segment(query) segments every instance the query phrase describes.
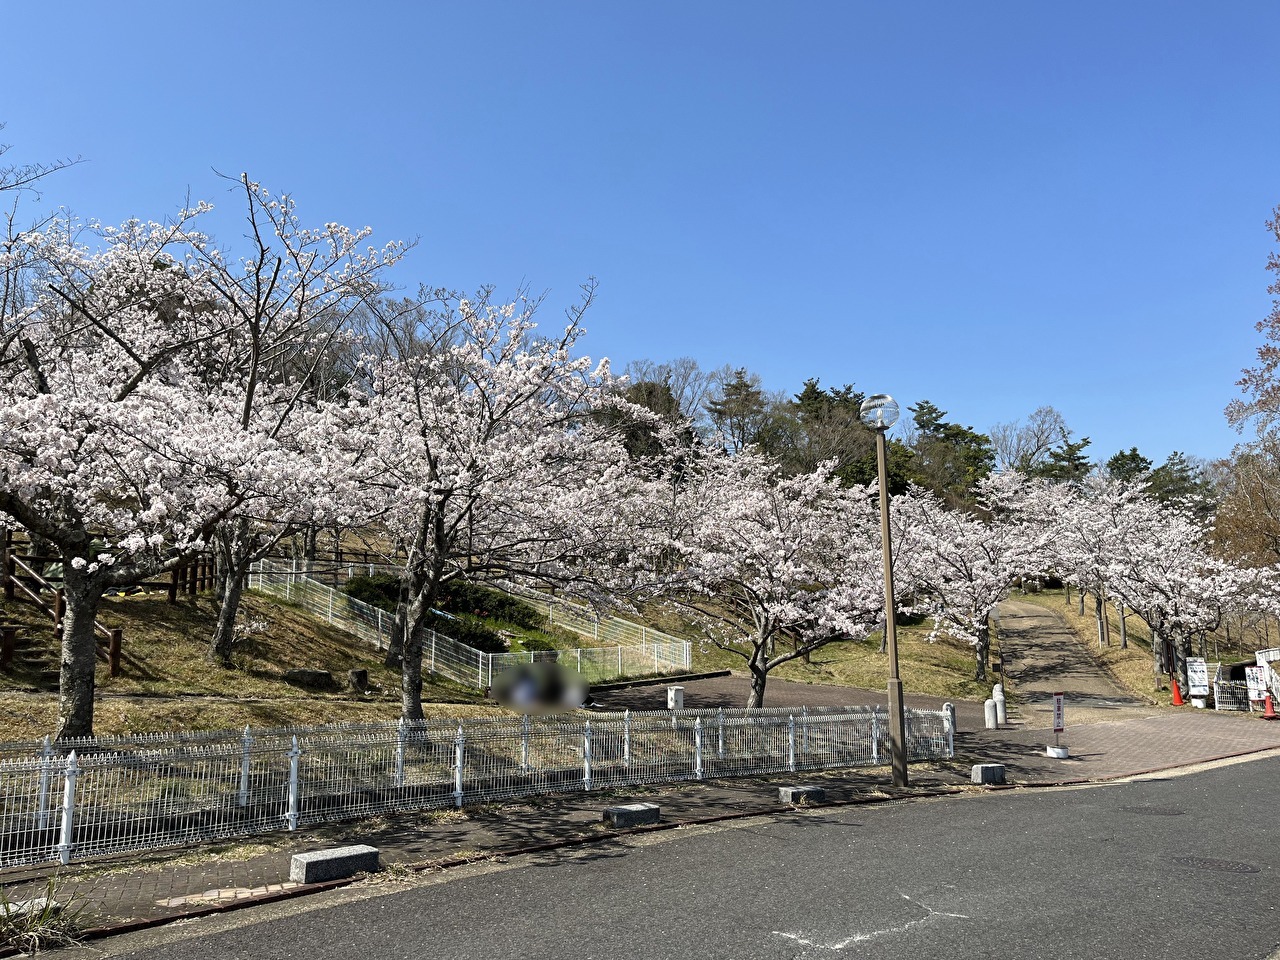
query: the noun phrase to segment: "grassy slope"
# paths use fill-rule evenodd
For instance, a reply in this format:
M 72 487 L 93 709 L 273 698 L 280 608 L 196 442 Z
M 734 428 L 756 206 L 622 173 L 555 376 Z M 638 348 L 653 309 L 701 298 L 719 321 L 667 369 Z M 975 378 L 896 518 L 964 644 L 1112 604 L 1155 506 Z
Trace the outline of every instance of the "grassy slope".
M 95 732 L 102 734 L 183 729 L 193 730 L 396 719 L 399 715 L 399 676 L 381 665 L 379 653 L 291 606 L 251 594 L 246 595 L 243 616 L 246 621 L 261 621 L 266 628 L 236 644 L 233 670 L 217 668 L 204 659 L 204 648 L 216 615 L 211 597 L 184 598 L 171 607 L 161 594 L 106 599 L 99 622 L 124 630 L 122 676 L 112 679 L 100 662 L 96 683 L 100 699 L 95 712 Z M 11 740 L 42 736 L 53 730 L 56 714 L 56 693 L 32 693 L 36 675 L 19 671 L 0 674 L 0 737 Z M 372 693 L 363 695 L 352 692 L 316 693 L 285 683 L 283 671 L 293 668 L 328 669 L 344 687 L 348 668 L 368 668 Z M 424 708 L 430 713 L 489 712 L 478 692 L 447 683 L 428 680 L 423 689 Z M 21 624 L 56 658 L 55 641 L 48 620 L 29 604 L 0 602 L 0 621 Z
M 399 675 L 383 667 L 377 652 L 288 604 L 252 593 L 245 596 L 242 620 L 263 622 L 264 628 L 237 643 L 230 671 L 210 665 L 203 655 L 216 613 L 211 596 L 185 597 L 170 606 L 162 593 L 105 599 L 99 621 L 124 630 L 122 677 L 110 678 L 104 664 L 98 665 L 95 731 L 100 734 L 215 729 L 396 719 L 399 715 Z M 973 682 L 973 651 L 966 645 L 947 640 L 927 641 L 927 626 L 899 627 L 900 672 L 908 691 L 955 699 L 982 699 L 989 694 L 989 684 Z M 770 676 L 803 682 L 840 684 L 883 690 L 889 669 L 876 635 L 861 643 L 835 643 L 813 652 L 810 665 L 797 660 L 775 670 Z M 35 691 L 38 675 L 18 669 L 0 674 L 0 740 L 34 739 L 54 730 L 57 693 Z M 373 692 L 363 695 L 350 692 L 318 693 L 284 683 L 283 672 L 294 667 L 329 670 L 344 685 L 348 668 L 367 668 Z M 424 709 L 430 714 L 499 712 L 476 691 L 428 679 L 423 688 Z M 43 614 L 26 604 L 0 602 L 0 622 L 21 624 L 57 660 L 52 628 Z M 694 644 L 693 669 L 745 669 L 744 660 L 732 654 Z M 656 614 L 643 618 L 654 627 L 685 637 L 698 635 L 672 616 Z
M 990 695 L 990 682 L 974 682 L 975 661 L 972 648 L 968 644 L 942 638 L 932 642 L 927 639 L 931 628 L 925 625 L 898 626 L 899 670 L 905 689 L 911 692 L 951 699 L 983 700 Z M 877 633 L 862 642 L 841 642 L 829 644 L 813 652 L 808 665 L 797 659 L 772 670 L 769 677 L 800 682 L 845 685 L 883 691 L 888 677 L 887 656 L 878 652 L 882 637 Z M 694 644 L 692 660 L 694 670 L 731 669 L 745 672 L 747 663 L 742 657 L 709 645 Z M 653 626 L 677 636 L 698 637 L 699 631 L 676 615 L 648 612 L 647 619 Z

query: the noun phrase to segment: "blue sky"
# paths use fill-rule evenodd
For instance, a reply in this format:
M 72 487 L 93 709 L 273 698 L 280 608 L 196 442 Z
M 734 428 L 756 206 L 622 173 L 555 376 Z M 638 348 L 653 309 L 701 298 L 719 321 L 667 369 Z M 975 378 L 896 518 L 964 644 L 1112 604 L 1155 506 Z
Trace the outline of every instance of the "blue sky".
M 1053 404 L 1098 459 L 1134 445 L 1158 462 L 1174 449 L 1209 458 L 1226 455 L 1238 438 L 1221 416 L 1260 340 L 1252 325 L 1269 311 L 1266 218 L 1280 200 L 1280 80 L 1275 55 L 1280 5 L 1269 2 L 694 3 L 290 3 L 8 4 L 0 46 L 8 75 L 0 101 L 10 161 L 81 155 L 86 162 L 48 181 L 42 200 L 105 221 L 168 216 L 190 195 L 219 204 L 215 233 L 234 249 L 236 201 L 214 171 L 251 177 L 297 196 L 304 219 L 374 226 L 377 238 L 419 240 L 397 277 L 400 284 L 548 291 L 542 322 L 556 324 L 589 276 L 600 281 L 585 350 L 616 362 L 694 356 L 704 367 L 747 366 L 772 390 L 797 392 L 806 378 L 935 403 L 979 431 Z

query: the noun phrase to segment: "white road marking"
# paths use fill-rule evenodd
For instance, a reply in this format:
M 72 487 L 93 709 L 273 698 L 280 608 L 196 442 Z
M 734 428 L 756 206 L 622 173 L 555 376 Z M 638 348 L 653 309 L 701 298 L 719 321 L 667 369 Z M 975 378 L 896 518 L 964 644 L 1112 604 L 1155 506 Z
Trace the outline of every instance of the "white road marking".
M 924 917 L 901 925 L 863 933 L 858 933 L 837 941 L 826 943 L 814 941 L 799 933 L 773 931 L 774 935 L 792 940 L 803 946 L 832 951 L 841 951 L 852 945 L 888 935 L 904 933 L 935 918 L 970 919 L 967 915 L 937 911 L 922 903 L 916 901 L 904 894 L 899 894 L 906 900 L 927 913 Z

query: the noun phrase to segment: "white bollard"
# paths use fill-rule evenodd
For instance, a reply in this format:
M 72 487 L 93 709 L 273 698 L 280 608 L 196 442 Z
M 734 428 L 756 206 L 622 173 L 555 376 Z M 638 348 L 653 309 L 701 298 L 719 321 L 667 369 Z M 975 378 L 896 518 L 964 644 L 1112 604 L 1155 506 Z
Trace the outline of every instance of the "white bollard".
M 987 699 L 984 704 L 985 722 L 986 729 L 999 729 L 996 701 L 993 699 Z
M 994 684 L 992 698 L 995 702 L 996 708 L 997 724 L 1002 725 L 1007 722 L 1006 703 L 1003 684 Z

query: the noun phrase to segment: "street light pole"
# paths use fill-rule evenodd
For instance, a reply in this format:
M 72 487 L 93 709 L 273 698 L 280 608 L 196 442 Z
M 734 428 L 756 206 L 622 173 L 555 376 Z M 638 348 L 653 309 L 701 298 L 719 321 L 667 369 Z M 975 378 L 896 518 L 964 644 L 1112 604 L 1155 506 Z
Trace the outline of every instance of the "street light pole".
M 886 432 L 897 421 L 898 405 L 889 395 L 878 394 L 870 397 L 863 403 L 860 414 L 862 420 L 876 435 L 877 468 L 880 506 L 885 600 L 885 635 L 889 664 L 888 694 L 890 721 L 891 762 L 893 782 L 896 787 L 908 786 L 903 688 L 899 673 L 896 631 L 887 471 L 887 451 Z

